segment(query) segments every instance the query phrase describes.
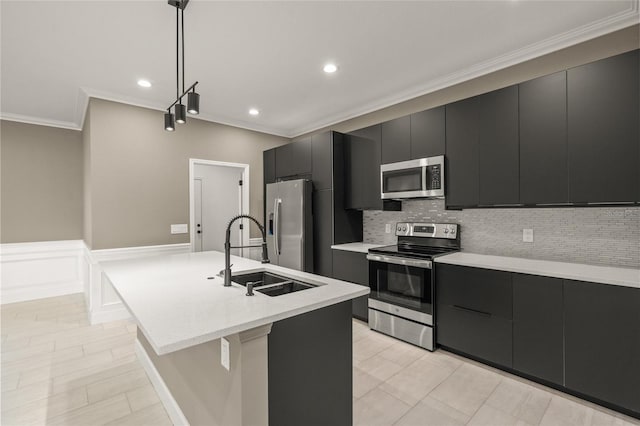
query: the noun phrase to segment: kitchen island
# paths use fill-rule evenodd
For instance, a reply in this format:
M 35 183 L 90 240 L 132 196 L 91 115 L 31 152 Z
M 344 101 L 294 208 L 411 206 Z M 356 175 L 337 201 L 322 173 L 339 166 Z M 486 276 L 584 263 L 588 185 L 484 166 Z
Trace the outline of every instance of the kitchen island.
M 238 425 L 352 424 L 352 372 L 351 299 L 368 294 L 368 288 L 332 279 L 233 256 L 231 260 L 233 274 L 264 270 L 308 282 L 318 287 L 273 297 L 255 291 L 254 297 L 246 296 L 246 288 L 236 284 L 223 288 L 223 279 L 216 275 L 224 268 L 224 254 L 217 252 L 203 252 L 102 263 L 104 273 L 138 324 L 137 351 L 174 424 Z

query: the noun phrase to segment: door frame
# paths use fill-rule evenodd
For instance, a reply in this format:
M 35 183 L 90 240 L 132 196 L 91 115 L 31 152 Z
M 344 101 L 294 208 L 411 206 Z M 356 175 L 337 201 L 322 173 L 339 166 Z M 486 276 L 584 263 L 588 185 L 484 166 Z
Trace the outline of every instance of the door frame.
M 195 252 L 195 231 L 194 227 L 195 219 L 195 207 L 194 170 L 196 165 L 205 165 L 238 168 L 242 169 L 242 178 L 243 184 L 241 188 L 242 193 L 241 200 L 242 204 L 240 209 L 241 214 L 249 214 L 250 210 L 250 196 L 249 192 L 250 172 L 250 166 L 247 164 L 190 158 L 189 161 L 189 214 L 190 224 L 189 228 L 190 242 L 190 248 L 191 252 Z M 242 245 L 249 245 L 250 239 L 250 224 L 246 228 L 246 232 L 242 232 Z M 241 250 L 241 254 L 245 251 Z

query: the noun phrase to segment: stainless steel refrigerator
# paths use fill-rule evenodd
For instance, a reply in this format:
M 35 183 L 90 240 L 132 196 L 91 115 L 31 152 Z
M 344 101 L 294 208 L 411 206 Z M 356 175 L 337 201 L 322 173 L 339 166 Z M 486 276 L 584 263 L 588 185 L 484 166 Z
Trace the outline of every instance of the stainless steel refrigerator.
M 268 184 L 266 188 L 266 219 L 268 252 L 271 263 L 285 267 L 308 272 L 313 272 L 313 235 L 312 212 L 312 184 L 310 180 L 299 179 Z

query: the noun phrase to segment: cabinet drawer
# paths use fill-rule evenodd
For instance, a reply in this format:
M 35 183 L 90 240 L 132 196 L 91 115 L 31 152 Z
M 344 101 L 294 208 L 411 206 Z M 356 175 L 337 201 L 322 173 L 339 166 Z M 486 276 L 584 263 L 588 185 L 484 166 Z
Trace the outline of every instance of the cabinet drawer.
M 506 319 L 451 306 L 438 306 L 436 312 L 436 328 L 437 344 L 445 346 L 494 363 L 505 367 L 512 368 L 512 321 Z
M 353 252 L 333 249 L 333 274 L 334 278 L 359 284 L 366 286 L 369 286 L 369 268 L 365 253 Z
M 511 274 L 507 272 L 443 264 L 436 264 L 436 298 L 438 306 L 443 305 L 456 306 L 506 319 L 512 319 L 513 303 L 512 293 Z

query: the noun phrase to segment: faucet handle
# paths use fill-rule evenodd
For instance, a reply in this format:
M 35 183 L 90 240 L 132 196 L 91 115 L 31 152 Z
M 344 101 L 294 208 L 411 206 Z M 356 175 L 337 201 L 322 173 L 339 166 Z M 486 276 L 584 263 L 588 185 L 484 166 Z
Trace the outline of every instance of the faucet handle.
M 222 277 L 224 277 L 225 273 L 225 269 L 221 270 L 220 270 L 218 274 L 217 275 L 217 276 Z M 230 268 L 234 265 L 232 264 L 228 266 L 230 267 L 228 268 Z
M 253 287 L 256 282 L 247 282 L 246 286 L 247 290 L 246 296 L 254 296 Z

